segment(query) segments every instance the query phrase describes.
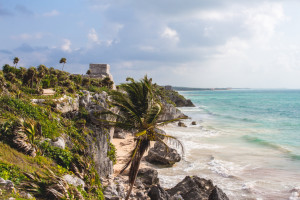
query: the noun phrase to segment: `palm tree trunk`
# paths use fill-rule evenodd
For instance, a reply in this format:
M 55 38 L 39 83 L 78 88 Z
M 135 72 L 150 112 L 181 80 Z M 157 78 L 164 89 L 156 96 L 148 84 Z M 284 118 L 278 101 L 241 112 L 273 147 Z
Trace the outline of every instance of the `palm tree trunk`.
M 132 191 L 133 187 L 135 183 L 138 172 L 138 171 L 139 170 L 135 171 L 132 184 L 131 184 L 126 196 L 125 200 L 128 200 Z M 141 156 L 138 161 L 137 168 L 138 169 L 139 169 L 141 158 L 144 156 Z

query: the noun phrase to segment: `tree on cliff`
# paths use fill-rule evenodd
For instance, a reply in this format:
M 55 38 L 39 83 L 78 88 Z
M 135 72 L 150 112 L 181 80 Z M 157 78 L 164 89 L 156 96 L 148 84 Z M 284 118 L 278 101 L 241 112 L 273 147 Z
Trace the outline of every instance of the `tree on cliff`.
M 67 61 L 67 59 L 63 57 L 63 58 L 60 59 L 59 63 L 62 64 L 63 62 L 62 72 L 64 67 L 64 66 Z
M 15 69 L 19 61 L 19 58 L 17 57 L 15 57 L 13 61 L 13 64 L 15 64 Z
M 128 161 L 120 172 L 121 174 L 130 164 L 129 175 L 129 183 L 130 187 L 126 196 L 126 200 L 128 200 L 135 182 L 139 168 L 141 159 L 146 151 L 150 146 L 150 141 L 155 141 L 163 143 L 166 147 L 168 147 L 163 138 L 172 139 L 179 145 L 182 147 L 181 143 L 174 137 L 165 134 L 161 134 L 161 132 L 157 127 L 162 126 L 172 121 L 159 123 L 158 118 L 162 111 L 162 106 L 160 100 L 153 91 L 152 80 L 146 77 L 137 83 L 131 78 L 126 78 L 129 83 L 121 84 L 119 87 L 120 91 L 111 91 L 111 105 L 118 108 L 119 113 L 117 114 L 107 110 L 106 114 L 110 114 L 116 117 L 116 122 L 108 122 L 112 125 L 129 131 L 136 130 L 135 137 L 135 146 Z

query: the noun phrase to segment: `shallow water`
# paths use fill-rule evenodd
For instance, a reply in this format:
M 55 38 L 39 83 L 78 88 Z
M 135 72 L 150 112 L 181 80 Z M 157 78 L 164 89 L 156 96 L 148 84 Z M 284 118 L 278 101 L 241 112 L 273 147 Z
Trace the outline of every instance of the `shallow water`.
M 185 159 L 171 168 L 159 169 L 161 184 L 165 187 L 171 187 L 189 174 L 211 179 L 225 191 L 231 199 L 300 199 L 297 192 L 300 188 L 300 90 L 233 90 L 231 91 L 200 91 L 180 92 L 186 97 L 191 99 L 197 107 L 193 108 L 180 108 L 183 112 L 192 118 L 184 121 L 188 127 L 184 128 L 174 124 L 164 128 L 168 133 L 175 136 L 183 142 L 185 147 Z M 197 121 L 197 126 L 190 125 L 192 121 Z

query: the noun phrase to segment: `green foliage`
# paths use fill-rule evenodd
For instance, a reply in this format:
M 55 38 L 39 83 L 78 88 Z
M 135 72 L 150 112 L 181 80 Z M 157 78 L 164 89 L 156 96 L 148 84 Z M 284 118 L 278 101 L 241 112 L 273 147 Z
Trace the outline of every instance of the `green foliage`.
M 116 150 L 115 146 L 111 143 L 109 141 L 109 148 L 107 152 L 107 155 L 109 158 L 113 163 L 114 164 L 116 164 L 117 160 L 116 155 Z
M 6 180 L 10 180 L 14 182 L 14 183 L 18 185 L 21 181 L 26 180 L 26 178 L 18 167 L 14 166 L 15 165 L 5 163 L 0 161 L 0 177 Z
M 71 152 L 67 150 L 66 150 L 56 147 L 51 146 L 48 141 L 46 141 L 40 145 L 40 149 L 41 148 L 44 155 L 51 158 L 57 162 L 57 164 L 58 164 L 66 168 L 67 169 L 69 169 L 70 165 L 72 162 L 74 158 Z
M 34 105 L 27 101 L 19 99 L 7 97 L 8 96 L 3 96 L 5 97 L 0 97 L 0 110 L 4 116 L 8 117 L 9 118 L 16 119 L 21 117 L 24 118 L 28 118 L 34 120 L 40 124 L 42 128 L 42 133 L 44 137 L 54 138 L 60 135 L 61 131 L 61 127 L 58 126 L 60 125 L 58 121 L 53 118 L 51 112 L 48 111 L 37 105 Z

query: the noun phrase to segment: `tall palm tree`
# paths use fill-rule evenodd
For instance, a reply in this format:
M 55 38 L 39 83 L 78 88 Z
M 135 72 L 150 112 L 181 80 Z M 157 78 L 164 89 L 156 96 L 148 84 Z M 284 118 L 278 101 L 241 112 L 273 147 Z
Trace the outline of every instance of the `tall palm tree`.
M 13 64 L 15 64 L 15 69 L 19 61 L 19 58 L 17 57 L 15 57 L 13 61 Z
M 118 114 L 111 111 L 106 111 L 106 113 L 116 117 L 116 122 L 109 121 L 110 125 L 116 126 L 129 131 L 136 130 L 135 137 L 135 146 L 128 161 L 123 168 L 120 173 L 124 172 L 124 170 L 130 166 L 129 173 L 129 183 L 130 187 L 126 196 L 126 200 L 128 200 L 135 182 L 139 168 L 141 159 L 146 151 L 150 146 L 150 141 L 154 141 L 163 143 L 168 148 L 167 144 L 165 143 L 164 138 L 168 139 L 172 139 L 183 148 L 181 143 L 176 138 L 166 134 L 162 134 L 158 127 L 166 124 L 170 122 L 166 122 L 158 123 L 158 118 L 162 112 L 162 105 L 159 99 L 153 91 L 152 83 L 152 79 L 148 79 L 146 75 L 140 82 L 136 82 L 131 78 L 126 78 L 129 83 L 121 84 L 120 87 L 120 91 L 111 91 L 111 105 L 118 108 L 119 112 Z
M 63 57 L 64 58 L 61 58 L 59 62 L 60 64 L 63 63 L 62 72 L 64 67 L 64 66 L 67 61 L 67 59 Z

